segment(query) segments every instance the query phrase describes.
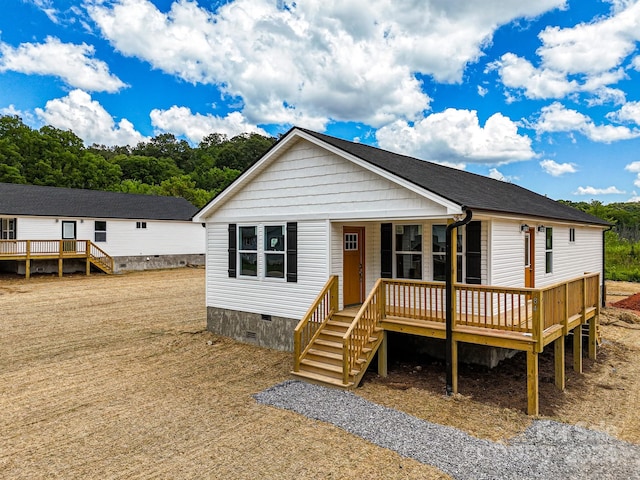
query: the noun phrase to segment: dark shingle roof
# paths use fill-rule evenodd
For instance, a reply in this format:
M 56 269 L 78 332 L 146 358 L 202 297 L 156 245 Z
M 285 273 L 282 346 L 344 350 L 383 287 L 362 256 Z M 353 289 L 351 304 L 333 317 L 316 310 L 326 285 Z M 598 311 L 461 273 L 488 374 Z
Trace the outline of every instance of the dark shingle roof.
M 347 141 L 301 128 L 298 129 L 343 151 L 436 194 L 457 204 L 475 210 L 522 215 L 600 225 L 610 225 L 606 221 L 533 192 L 517 185 L 407 156 L 394 153 L 366 145 Z
M 5 215 L 46 216 L 55 216 L 93 218 L 112 218 L 135 219 L 164 220 L 190 220 L 198 209 L 183 198 L 134 194 L 43 186 L 0 183 L 0 214 Z

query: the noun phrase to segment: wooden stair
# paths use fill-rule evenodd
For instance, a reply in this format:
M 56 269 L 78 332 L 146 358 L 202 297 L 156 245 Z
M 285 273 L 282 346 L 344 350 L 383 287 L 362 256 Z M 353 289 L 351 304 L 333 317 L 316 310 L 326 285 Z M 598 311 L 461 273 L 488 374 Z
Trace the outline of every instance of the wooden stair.
M 357 313 L 357 309 L 352 308 L 335 313 L 330 318 L 320 330 L 300 359 L 299 371 L 291 373 L 292 375 L 308 382 L 317 384 L 345 389 L 351 389 L 357 387 L 380 344 L 382 340 L 382 329 L 378 329 L 374 335 L 370 337 L 367 345 L 357 362 L 357 367 L 349 372 L 349 381 L 344 384 L 343 371 L 343 335 L 347 332 Z

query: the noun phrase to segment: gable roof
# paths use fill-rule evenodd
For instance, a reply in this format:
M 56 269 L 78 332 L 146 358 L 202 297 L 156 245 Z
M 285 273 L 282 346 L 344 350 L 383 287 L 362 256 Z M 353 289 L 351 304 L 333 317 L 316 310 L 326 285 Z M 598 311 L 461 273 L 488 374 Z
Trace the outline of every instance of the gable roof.
M 558 202 L 514 184 L 403 155 L 359 143 L 355 143 L 296 127 L 299 130 L 362 160 L 405 180 L 409 181 L 446 199 L 472 210 L 522 215 L 607 226 L 609 223 L 599 218 Z
M 382 171 L 397 182 L 412 185 L 423 192 L 430 192 L 441 202 L 469 208 L 475 212 L 500 213 L 504 214 L 557 220 L 609 227 L 609 223 L 599 218 L 558 202 L 514 184 L 407 156 L 391 152 L 367 145 L 348 141 L 298 127 L 293 127 L 276 142 L 265 154 L 230 185 L 193 216 L 196 221 L 202 221 L 239 189 L 243 188 L 259 170 L 277 156 L 279 151 L 299 138 L 303 138 L 353 161 L 357 159 L 364 167 L 368 165 L 378 172 Z
M 109 218 L 189 221 L 198 209 L 184 198 L 135 194 L 44 186 L 0 183 L 0 215 L 31 216 L 52 216 L 105 219 Z

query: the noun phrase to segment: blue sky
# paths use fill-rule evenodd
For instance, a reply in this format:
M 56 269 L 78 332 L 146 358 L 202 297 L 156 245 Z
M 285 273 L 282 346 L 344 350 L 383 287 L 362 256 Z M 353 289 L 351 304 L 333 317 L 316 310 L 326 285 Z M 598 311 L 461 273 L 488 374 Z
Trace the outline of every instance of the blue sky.
M 640 201 L 640 0 L 485 0 L 481 2 L 442 0 L 226 0 L 3 0 L 0 18 L 0 114 L 17 114 L 34 129 L 46 124 L 73 131 L 88 144 L 131 145 L 167 131 L 196 145 L 207 133 L 218 132 L 231 136 L 250 131 L 277 136 L 295 125 L 509 181 L 560 200 Z

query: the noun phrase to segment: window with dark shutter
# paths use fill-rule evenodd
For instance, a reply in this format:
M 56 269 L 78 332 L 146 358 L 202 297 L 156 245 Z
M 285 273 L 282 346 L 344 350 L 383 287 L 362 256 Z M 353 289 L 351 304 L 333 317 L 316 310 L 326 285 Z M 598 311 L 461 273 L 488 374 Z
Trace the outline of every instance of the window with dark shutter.
M 235 278 L 237 275 L 237 265 L 236 267 L 237 259 L 237 228 L 236 224 L 229 224 L 228 229 L 228 274 L 230 278 Z
M 393 278 L 393 225 L 390 223 L 381 224 L 381 278 Z
M 286 244 L 287 248 L 286 252 L 287 256 L 287 282 L 297 282 L 297 222 L 289 222 L 286 226 Z

